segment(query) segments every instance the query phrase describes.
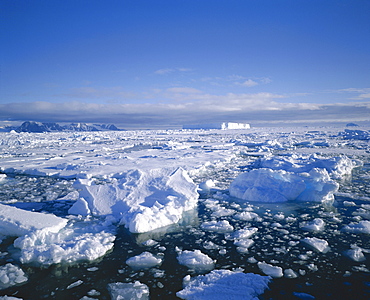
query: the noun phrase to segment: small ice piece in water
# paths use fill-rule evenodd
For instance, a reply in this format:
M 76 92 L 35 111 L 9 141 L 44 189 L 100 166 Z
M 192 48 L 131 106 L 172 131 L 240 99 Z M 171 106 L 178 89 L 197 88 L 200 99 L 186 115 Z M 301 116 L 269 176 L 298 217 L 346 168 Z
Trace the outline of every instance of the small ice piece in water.
M 212 231 L 220 233 L 224 233 L 233 231 L 234 229 L 232 225 L 226 220 L 221 220 L 223 221 L 213 221 L 205 222 L 201 224 L 201 228 L 208 231 Z
M 249 238 L 258 231 L 258 228 L 254 227 L 248 228 L 250 227 L 246 227 L 246 228 L 241 229 L 234 232 L 226 235 L 226 238 L 229 239 L 247 239 Z
M 81 285 L 82 283 L 83 285 L 83 281 L 81 280 L 79 280 L 75 282 L 69 285 L 68 285 L 66 289 L 69 290 L 67 289 L 71 289 L 73 288 Z
M 364 221 L 360 221 L 359 223 L 352 223 L 348 225 L 347 225 L 342 229 L 345 231 L 353 233 L 361 233 L 370 234 L 370 221 L 366 221 L 368 220 Z
M 316 299 L 315 297 L 309 294 L 301 292 L 293 292 L 293 295 L 303 300 L 311 300 Z
M 198 250 L 191 251 L 185 250 L 179 253 L 177 258 L 180 264 L 185 266 L 196 271 L 203 272 L 211 270 L 214 268 L 214 261 L 207 255 Z
M 315 218 L 315 219 L 309 222 L 306 222 L 302 224 L 301 228 L 304 230 L 314 232 L 319 232 L 324 230 L 325 226 L 325 222 L 320 218 Z
M 344 252 L 345 255 L 354 261 L 358 262 L 365 261 L 366 259 L 363 253 L 363 249 L 359 247 L 355 247 L 357 248 L 350 249 Z
M 8 263 L 5 265 L 0 267 L 0 289 L 5 289 L 12 286 L 26 282 L 28 279 L 22 269 L 10 263 Z
M 227 270 L 215 270 L 205 275 L 198 275 L 192 279 L 188 278 L 184 282 L 186 285 L 184 289 L 176 293 L 176 296 L 182 299 L 213 299 L 224 300 L 231 299 L 235 300 L 250 299 L 255 299 L 267 289 L 271 278 L 267 276 L 262 276 L 257 274 L 240 272 Z
M 135 283 L 123 283 L 119 282 L 113 283 L 108 284 L 108 289 L 110 293 L 111 297 L 112 300 L 130 299 L 135 300 L 149 300 L 149 290 L 148 286 L 138 281 L 133 282 Z
M 162 263 L 162 259 L 155 257 L 152 253 L 148 252 L 143 252 L 142 254 L 132 257 L 126 260 L 126 264 L 130 266 L 131 268 L 136 269 L 147 269 L 153 267 L 158 266 Z
M 272 264 L 268 264 L 265 262 L 258 262 L 257 264 L 261 271 L 265 274 L 274 278 L 279 278 L 283 276 L 283 270 L 281 267 L 270 265 Z
M 285 269 L 284 272 L 284 277 L 289 278 L 297 278 L 298 276 L 298 274 L 296 272 L 291 269 Z
M 212 188 L 214 188 L 216 186 L 213 180 L 209 179 L 204 182 L 200 183 L 198 187 L 199 192 L 203 194 L 208 194 Z
M 251 221 L 256 220 L 257 222 L 260 218 L 258 214 L 253 212 L 248 211 L 244 211 L 236 214 L 232 217 L 237 220 L 247 221 Z
M 325 253 L 329 251 L 330 249 L 328 242 L 325 240 L 314 237 L 310 238 L 305 238 L 300 241 L 305 244 L 310 248 L 322 253 Z
M 6 174 L 0 174 L 0 181 L 4 180 L 7 176 Z

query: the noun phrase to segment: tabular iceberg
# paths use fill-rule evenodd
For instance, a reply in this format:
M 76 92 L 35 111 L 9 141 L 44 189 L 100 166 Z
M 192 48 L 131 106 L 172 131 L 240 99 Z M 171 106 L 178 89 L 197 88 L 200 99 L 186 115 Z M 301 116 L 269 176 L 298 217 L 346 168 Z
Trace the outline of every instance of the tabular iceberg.
M 70 210 L 69 213 L 85 215 L 90 213 L 97 216 L 113 215 L 120 223 L 125 225 L 132 233 L 143 233 L 178 222 L 181 218 L 184 212 L 195 208 L 197 204 L 198 198 L 197 187 L 188 175 L 186 171 L 181 168 L 164 168 L 162 169 L 153 169 L 148 171 L 136 170 L 131 170 L 124 173 L 116 174 L 110 183 L 102 184 L 97 183 L 92 179 L 82 179 L 78 180 L 75 186 L 80 190 L 80 198 Z

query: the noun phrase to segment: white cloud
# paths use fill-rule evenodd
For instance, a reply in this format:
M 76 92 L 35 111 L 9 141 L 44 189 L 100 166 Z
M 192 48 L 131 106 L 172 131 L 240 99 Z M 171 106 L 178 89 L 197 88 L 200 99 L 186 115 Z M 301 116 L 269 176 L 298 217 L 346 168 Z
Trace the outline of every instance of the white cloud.
M 162 68 L 164 69 L 159 69 L 154 72 L 154 74 L 160 75 L 164 75 L 176 72 L 189 72 L 193 70 L 190 68 Z
M 252 87 L 258 85 L 258 82 L 255 81 L 251 79 L 249 79 L 245 81 L 240 84 L 240 85 L 248 87 Z

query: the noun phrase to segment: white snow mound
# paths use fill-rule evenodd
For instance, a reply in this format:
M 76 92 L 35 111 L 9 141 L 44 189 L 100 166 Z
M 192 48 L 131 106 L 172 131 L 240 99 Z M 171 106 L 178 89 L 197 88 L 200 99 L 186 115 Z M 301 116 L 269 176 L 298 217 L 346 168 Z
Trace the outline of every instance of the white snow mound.
M 172 224 L 177 223 L 181 218 L 184 212 L 195 208 L 197 204 L 198 198 L 197 187 L 188 175 L 186 171 L 181 168 L 165 168 L 161 169 L 153 169 L 148 171 L 132 170 L 122 173 L 114 175 L 111 183 L 103 184 L 96 184 L 93 179 L 80 179 L 75 183 L 76 188 L 80 189 L 80 198 L 70 210 L 69 213 L 85 215 L 90 214 L 101 216 L 108 215 L 112 215 L 123 224 L 133 233 L 143 233 Z
M 228 299 L 239 300 L 257 300 L 259 295 L 263 293 L 266 288 L 267 290 L 270 277 L 251 273 L 234 272 L 229 270 L 215 270 L 205 275 L 200 275 L 194 278 L 188 283 L 184 289 L 176 293 L 176 296 L 182 299 L 193 300 L 197 299 L 202 300 L 211 300 L 215 299 L 224 300 Z

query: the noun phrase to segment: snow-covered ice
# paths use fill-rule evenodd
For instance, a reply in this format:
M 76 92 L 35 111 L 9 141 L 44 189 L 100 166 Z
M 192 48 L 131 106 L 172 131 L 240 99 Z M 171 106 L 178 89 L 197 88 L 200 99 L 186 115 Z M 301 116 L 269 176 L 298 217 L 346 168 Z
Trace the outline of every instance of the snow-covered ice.
M 145 269 L 153 267 L 158 266 L 162 263 L 162 259 L 155 256 L 152 253 L 148 252 L 144 252 L 139 255 L 132 257 L 127 260 L 126 259 L 126 264 L 133 268 L 134 269 Z
M 26 282 L 28 279 L 26 275 L 22 269 L 10 263 L 5 264 L 7 265 L 1 266 L 0 267 L 0 289 L 4 289 L 14 285 L 20 284 Z
M 267 289 L 270 281 L 270 277 L 251 273 L 247 273 L 235 272 L 227 270 L 215 270 L 205 275 L 199 275 L 189 281 L 186 285 L 184 289 L 176 293 L 177 296 L 182 299 L 193 300 L 197 299 L 208 300 L 218 299 L 222 300 L 231 299 L 240 300 L 238 299 L 254 300 Z
M 314 237 L 311 238 L 309 237 L 302 239 L 301 242 L 306 245 L 312 249 L 316 250 L 319 252 L 325 253 L 329 251 L 330 249 L 328 242 L 325 240 Z
M 98 216 L 112 215 L 128 228 L 132 233 L 141 233 L 146 232 L 178 222 L 182 217 L 184 212 L 188 211 L 196 207 L 198 198 L 197 188 L 184 169 L 179 168 L 175 169 L 164 169 L 153 169 L 146 172 L 138 170 L 134 170 L 117 174 L 115 174 L 110 182 L 105 184 L 97 183 L 92 179 L 79 179 L 76 183 L 76 188 L 80 190 L 80 198 L 76 203 L 69 211 L 71 213 L 85 215 L 92 214 Z
M 30 233 L 36 230 L 40 230 L 44 233 L 50 232 L 53 233 L 57 232 L 61 229 L 67 224 L 68 220 L 63 218 L 58 217 L 52 214 L 48 214 L 28 211 L 7 205 L 0 204 L 0 234 L 4 235 L 15 236 L 22 236 L 28 233 Z
M 211 270 L 214 268 L 214 261 L 207 255 L 203 253 L 199 250 L 190 251 L 186 250 L 179 252 L 177 258 L 180 264 L 184 265 L 190 269 L 200 272 L 203 272 Z
M 273 278 L 278 278 L 283 276 L 283 270 L 281 267 L 272 265 L 265 262 L 258 262 L 257 264 L 261 271 L 265 274 L 272 277 Z

